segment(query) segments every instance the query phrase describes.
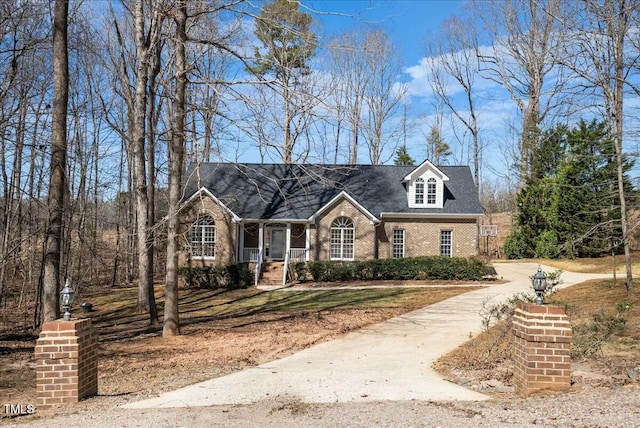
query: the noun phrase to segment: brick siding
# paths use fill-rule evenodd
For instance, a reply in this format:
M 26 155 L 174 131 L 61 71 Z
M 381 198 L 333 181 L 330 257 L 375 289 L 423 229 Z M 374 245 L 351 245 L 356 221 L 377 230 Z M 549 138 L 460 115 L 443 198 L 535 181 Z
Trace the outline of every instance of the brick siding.
M 444 230 L 452 230 L 452 257 L 468 257 L 478 255 L 478 243 L 477 238 L 478 232 L 477 219 L 450 220 L 401 218 L 395 219 L 385 219 L 378 229 L 378 237 L 379 245 L 378 254 L 379 258 L 391 258 L 393 229 L 405 229 L 405 257 L 414 257 L 440 255 L 440 232 Z
M 432 219 L 410 218 L 385 219 L 381 224 L 375 224 L 361 211 L 347 199 L 341 199 L 320 215 L 310 227 L 310 260 L 329 260 L 331 222 L 342 216 L 349 217 L 354 223 L 355 240 L 354 251 L 354 259 L 359 260 L 391 257 L 393 229 L 405 229 L 405 257 L 431 256 L 440 254 L 440 233 L 443 229 L 452 231 L 452 257 L 468 257 L 478 255 L 478 230 L 477 219 Z M 204 197 L 183 210 L 181 214 L 179 251 L 179 262 L 181 266 L 225 265 L 235 263 L 236 233 L 237 227 L 232 221 L 231 216 L 213 200 L 208 197 Z M 209 215 L 215 220 L 216 230 L 215 258 L 190 258 L 190 226 L 197 220 L 198 215 Z M 304 248 L 306 240 L 304 224 L 293 224 L 291 231 L 291 248 Z M 258 224 L 247 224 L 244 239 L 245 247 L 258 247 Z M 268 238 L 265 228 L 265 243 Z
M 362 212 L 346 199 L 343 199 L 316 218 L 315 227 L 312 234 L 311 253 L 317 260 L 329 260 L 330 236 L 330 230 L 332 222 L 342 216 L 350 218 L 354 224 L 354 259 L 359 260 L 374 259 L 375 251 L 375 225 Z
M 195 266 L 226 265 L 234 263 L 236 256 L 235 252 L 236 246 L 236 226 L 232 221 L 230 214 L 209 197 L 205 197 L 194 202 L 189 206 L 182 210 L 179 228 L 179 266 Z M 213 218 L 215 222 L 216 233 L 215 258 L 192 258 L 190 251 L 190 241 L 191 243 L 190 230 L 192 225 L 201 215 L 207 215 Z

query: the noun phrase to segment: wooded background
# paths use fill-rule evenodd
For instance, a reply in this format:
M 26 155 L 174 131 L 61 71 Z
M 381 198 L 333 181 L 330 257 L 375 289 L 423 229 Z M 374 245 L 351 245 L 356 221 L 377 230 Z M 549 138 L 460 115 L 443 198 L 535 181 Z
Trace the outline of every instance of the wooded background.
M 0 231 L 0 302 L 5 328 L 7 311 L 23 313 L 25 326 L 57 317 L 57 295 L 64 280 L 70 279 L 79 293 L 92 287 L 138 285 L 140 310 L 149 311 L 151 323 L 158 323 L 152 283 L 159 280 L 166 288 L 165 333 L 179 334 L 177 314 L 176 220 L 186 162 L 235 161 L 247 150 L 255 150 L 257 162 L 345 164 L 413 163 L 405 141 L 416 129 L 416 120 L 407 116 L 409 102 L 397 51 L 385 29 L 354 20 L 353 30 L 343 34 L 323 34 L 312 2 L 281 0 L 270 2 L 181 0 L 71 1 L 0 1 Z M 431 115 L 437 119 L 424 139 L 425 152 L 434 164 L 461 163 L 471 166 L 486 212 L 517 211 L 524 207 L 542 207 L 544 212 L 515 217 L 523 237 L 523 256 L 623 252 L 627 261 L 627 289 L 632 291 L 631 240 L 638 231 L 637 217 L 631 215 L 637 204 L 638 101 L 640 94 L 640 4 L 626 0 L 472 0 L 423 43 L 433 101 Z M 487 80 L 500 85 L 517 107 L 507 119 L 513 133 L 508 141 L 490 141 L 478 116 L 478 95 Z M 591 185 L 588 201 L 563 199 L 567 188 L 580 195 Z M 491 149 L 504 155 L 500 165 L 484 156 Z M 443 138 L 443 128 L 455 130 L 450 140 Z M 530 219 L 544 218 L 532 226 Z

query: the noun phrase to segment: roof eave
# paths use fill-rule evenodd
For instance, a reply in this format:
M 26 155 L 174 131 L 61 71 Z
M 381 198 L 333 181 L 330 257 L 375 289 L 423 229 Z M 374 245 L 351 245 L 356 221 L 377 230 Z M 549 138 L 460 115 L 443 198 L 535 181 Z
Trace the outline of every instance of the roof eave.
M 483 213 L 427 213 L 405 212 L 381 212 L 381 218 L 397 217 L 414 218 L 466 218 L 464 219 L 473 218 L 477 218 L 482 217 Z

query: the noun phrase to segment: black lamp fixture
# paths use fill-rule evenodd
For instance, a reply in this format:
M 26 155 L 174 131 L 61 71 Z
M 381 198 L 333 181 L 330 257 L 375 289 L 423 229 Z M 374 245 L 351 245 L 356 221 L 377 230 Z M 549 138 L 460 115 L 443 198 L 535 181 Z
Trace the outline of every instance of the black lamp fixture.
M 74 291 L 70 284 L 70 279 L 66 279 L 64 288 L 60 291 L 60 304 L 65 310 L 63 317 L 64 321 L 69 321 L 71 318 L 71 314 L 70 309 L 73 303 L 74 297 Z
M 539 265 L 537 272 L 532 278 L 532 285 L 537 297 L 536 300 L 536 304 L 541 305 L 543 304 L 543 297 L 546 291 L 547 287 L 547 277 L 545 273 L 541 269 Z

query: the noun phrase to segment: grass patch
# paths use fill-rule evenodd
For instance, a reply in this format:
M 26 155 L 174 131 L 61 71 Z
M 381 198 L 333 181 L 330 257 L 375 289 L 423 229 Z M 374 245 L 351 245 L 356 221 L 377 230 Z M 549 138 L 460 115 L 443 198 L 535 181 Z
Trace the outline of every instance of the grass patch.
M 586 273 L 601 273 L 605 274 L 613 272 L 613 259 L 610 257 L 592 258 L 568 259 L 540 259 L 518 260 L 518 262 L 523 262 L 528 261 L 542 264 L 569 272 Z M 616 272 L 619 276 L 619 282 L 624 283 L 625 264 L 624 263 L 624 255 L 617 255 L 615 261 Z M 640 252 L 632 252 L 632 271 L 636 272 L 640 271 Z
M 181 325 L 188 325 L 208 323 L 243 323 L 250 317 L 280 315 L 289 317 L 304 314 L 327 312 L 355 309 L 366 310 L 404 308 L 407 312 L 440 301 L 479 287 L 459 286 L 455 287 L 351 289 L 340 290 L 264 291 L 255 289 L 227 290 L 205 290 L 181 289 L 179 302 Z M 153 332 L 154 328 L 148 325 L 148 315 L 136 312 L 137 289 L 126 289 L 99 296 L 94 296 L 91 300 L 95 311 L 90 315 L 102 339 L 115 340 Z M 163 290 L 159 287 L 155 290 L 160 319 L 163 315 L 162 308 L 164 303 Z

